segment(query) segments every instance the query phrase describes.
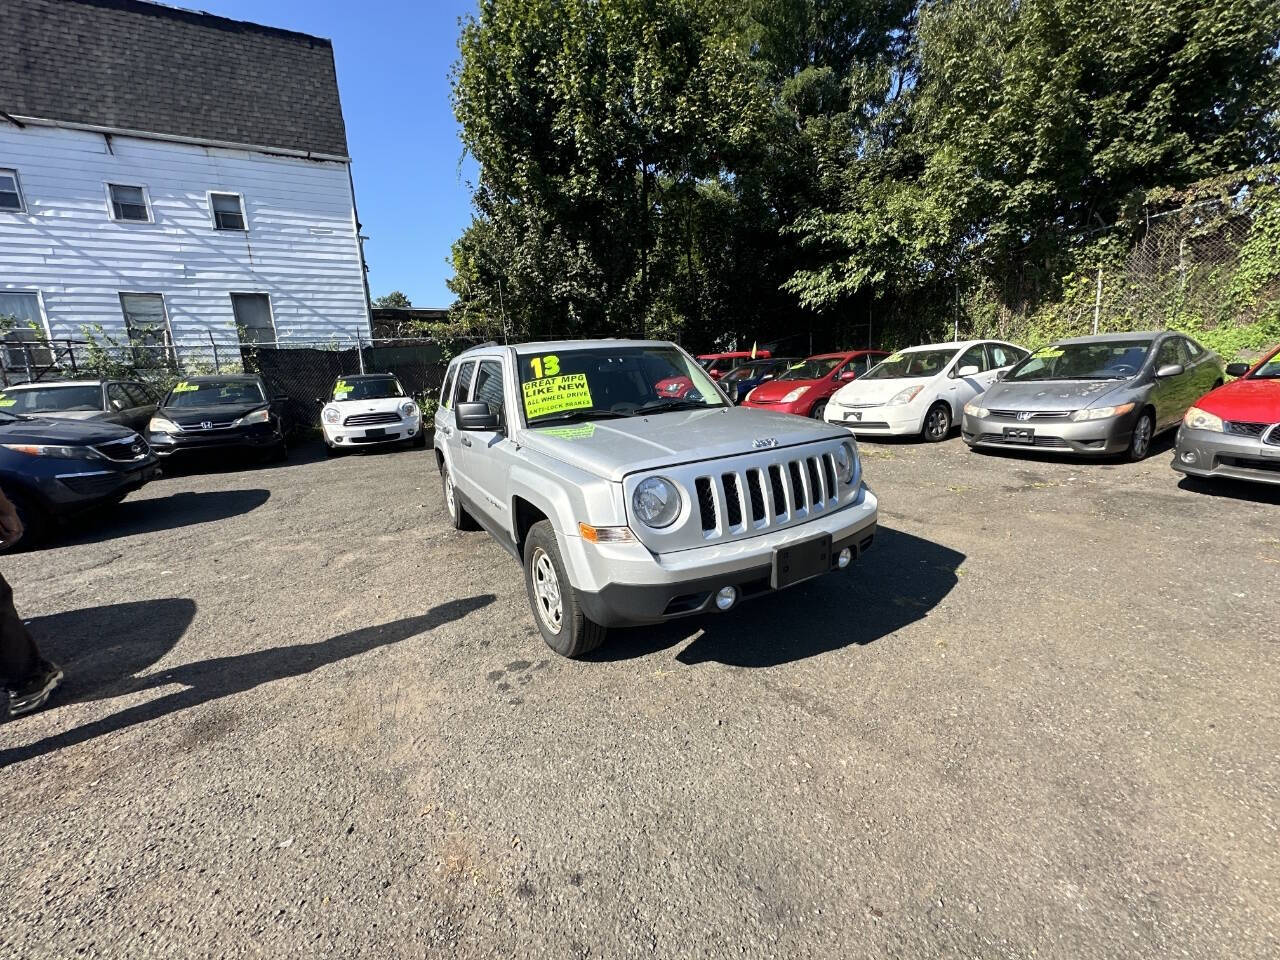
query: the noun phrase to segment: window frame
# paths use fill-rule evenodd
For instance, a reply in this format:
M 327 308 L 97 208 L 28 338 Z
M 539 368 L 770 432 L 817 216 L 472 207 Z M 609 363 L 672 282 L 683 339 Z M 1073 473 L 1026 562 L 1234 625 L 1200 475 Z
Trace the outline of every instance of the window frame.
M 442 384 L 440 397 L 439 406 L 445 409 L 452 409 L 454 385 L 457 374 L 461 364 L 456 363 L 450 365 L 446 371 L 446 375 Z
M 18 200 L 18 206 L 16 209 L 0 208 L 0 213 L 15 214 L 23 214 L 27 213 L 27 207 L 17 168 L 8 168 L 0 167 L 0 175 L 7 175 L 12 177 L 14 183 L 14 187 Z
M 979 368 L 979 374 L 993 368 L 990 365 L 990 357 L 987 351 L 985 343 L 981 342 L 972 345 L 955 357 L 948 372 L 948 377 L 952 379 L 960 378 L 959 370 L 966 365 L 963 361 L 968 354 L 974 350 L 980 351 Z
M 145 184 L 104 181 L 104 186 L 109 217 L 112 222 L 127 224 L 155 224 L 154 212 L 148 188 Z M 113 187 L 138 189 L 142 195 L 143 202 L 147 215 L 146 219 L 123 218 L 116 216 L 116 205 L 112 191 Z
M 219 190 L 209 190 L 206 194 L 207 204 L 211 224 L 214 231 L 223 232 L 248 233 L 248 221 L 243 194 L 235 191 Z M 218 224 L 218 213 L 214 206 L 214 196 L 221 197 L 235 197 L 238 203 L 241 227 L 225 227 Z
M 478 367 L 478 358 L 469 358 L 460 362 L 457 379 L 454 390 L 454 402 L 470 402 L 472 388 L 474 384 L 475 374 Z M 471 367 L 470 374 L 465 382 L 465 396 L 458 397 L 458 391 L 463 388 L 463 371 L 467 366 Z
M 117 290 L 124 332 L 136 364 L 147 367 L 145 360 L 151 352 L 158 348 L 162 351 L 159 361 L 155 366 L 167 366 L 169 362 L 168 350 L 173 345 L 174 341 L 167 301 L 163 293 L 155 290 Z M 129 313 L 125 305 L 125 296 L 153 296 L 159 298 L 163 315 L 163 322 L 161 342 L 150 346 L 143 344 L 133 345 L 134 336 L 129 325 Z
M 114 409 L 112 405 L 113 401 L 112 395 L 112 391 L 115 390 L 119 392 L 123 398 L 124 405 L 119 408 L 120 412 L 133 409 L 138 405 L 133 402 L 126 389 L 123 382 L 117 381 L 113 381 L 106 384 L 105 401 L 105 409 L 110 410 Z
M 483 357 L 478 360 L 470 391 L 471 402 L 477 402 L 476 392 L 480 384 L 480 376 L 486 364 L 494 364 L 497 368 L 496 378 L 498 383 L 500 399 L 499 408 L 496 412 L 500 423 L 504 422 L 506 397 L 505 392 L 505 367 L 500 357 Z M 489 407 L 491 413 L 495 413 L 493 406 L 486 400 L 478 400 L 486 403 Z
M 1167 337 L 1160 342 L 1155 351 L 1154 362 L 1154 370 L 1158 370 L 1167 365 L 1178 364 L 1184 367 L 1188 365 L 1187 355 L 1180 342 L 1181 337 L 1175 335 Z M 1161 360 L 1161 354 L 1167 346 L 1175 352 L 1175 359 L 1167 362 Z
M 233 325 L 237 335 L 238 346 L 245 347 L 261 346 L 263 342 L 253 341 L 247 343 L 240 339 L 240 325 L 236 313 L 236 298 L 243 296 L 260 296 L 266 298 L 269 318 L 271 325 L 272 339 L 265 342 L 279 345 L 279 335 L 274 314 L 274 305 L 269 292 L 258 290 L 232 290 L 228 292 L 229 301 L 231 305 Z

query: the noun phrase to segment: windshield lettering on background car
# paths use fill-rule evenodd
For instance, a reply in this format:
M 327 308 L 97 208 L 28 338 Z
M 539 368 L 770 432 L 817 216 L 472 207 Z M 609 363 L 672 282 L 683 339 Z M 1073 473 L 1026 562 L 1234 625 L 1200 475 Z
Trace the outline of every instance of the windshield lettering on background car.
M 533 425 L 571 420 L 602 419 L 661 413 L 670 410 L 725 406 L 722 397 L 700 364 L 689 360 L 680 350 L 670 347 L 620 347 L 608 349 L 561 350 L 554 354 L 527 355 L 518 357 L 518 376 L 526 421 Z
M 779 380 L 804 380 L 819 379 L 831 373 L 842 361 L 843 357 L 832 357 L 805 360 L 789 368 L 787 372 L 775 379 Z
M 958 353 L 958 349 L 946 348 L 934 350 L 899 351 L 887 357 L 869 371 L 862 379 L 869 380 L 917 378 L 928 378 L 939 374 Z
M 339 379 L 333 386 L 333 401 L 384 399 L 405 396 L 403 389 L 397 378 L 390 376 L 383 377 L 367 377 L 353 380 Z
M 265 402 L 265 398 L 257 383 L 249 381 L 221 381 L 193 383 L 184 381 L 174 387 L 165 405 L 169 407 L 191 407 L 259 403 Z
M 17 399 L 2 392 L 0 392 L 0 408 L 12 407 L 16 405 Z
M 1009 371 L 1005 382 L 1020 382 L 1062 380 L 1120 380 L 1132 378 L 1142 369 L 1152 344 L 1150 340 L 1113 341 L 1057 344 L 1038 349 Z

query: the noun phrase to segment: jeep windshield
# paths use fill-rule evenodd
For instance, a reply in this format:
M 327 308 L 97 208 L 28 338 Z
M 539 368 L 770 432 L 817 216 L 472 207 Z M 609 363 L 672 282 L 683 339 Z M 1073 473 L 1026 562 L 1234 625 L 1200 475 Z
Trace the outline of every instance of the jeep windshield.
M 518 356 L 521 397 L 527 423 L 531 426 L 562 424 L 566 422 L 664 413 L 679 410 L 725 406 L 724 400 L 703 369 L 674 347 L 616 346 L 586 349 L 550 349 Z
M 85 385 L 37 387 L 17 389 L 6 393 L 0 392 L 0 406 L 7 408 L 10 413 L 28 414 L 101 411 L 103 407 L 102 387 L 96 384 Z
M 1037 350 L 1008 372 L 1005 382 L 1057 381 L 1068 380 L 1113 380 L 1128 379 L 1136 375 L 1144 365 L 1153 341 L 1148 339 L 1052 345 Z
M 240 405 L 252 403 L 265 403 L 265 398 L 256 382 L 247 381 L 194 382 L 180 381 L 172 390 L 164 402 L 163 406 L 172 408 L 179 407 L 199 407 L 217 405 Z

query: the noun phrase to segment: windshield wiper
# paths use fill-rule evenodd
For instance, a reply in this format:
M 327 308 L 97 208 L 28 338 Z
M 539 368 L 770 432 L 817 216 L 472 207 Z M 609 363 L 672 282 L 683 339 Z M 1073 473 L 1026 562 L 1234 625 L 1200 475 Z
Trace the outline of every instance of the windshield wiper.
M 719 404 L 712 405 L 700 400 L 694 400 L 678 398 L 663 398 L 642 405 L 636 409 L 635 414 L 640 415 L 657 412 L 666 412 L 684 409 L 702 408 L 712 406 L 719 406 Z
M 629 417 L 633 414 L 601 408 L 582 408 L 541 416 L 528 425 L 533 428 L 553 423 L 563 423 L 578 420 L 588 420 Z

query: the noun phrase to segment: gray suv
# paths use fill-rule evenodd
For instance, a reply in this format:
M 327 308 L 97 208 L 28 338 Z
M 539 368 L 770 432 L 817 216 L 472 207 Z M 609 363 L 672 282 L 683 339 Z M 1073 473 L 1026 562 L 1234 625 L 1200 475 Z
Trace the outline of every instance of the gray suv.
M 727 611 L 740 602 L 849 565 L 873 542 L 878 501 L 862 480 L 856 442 L 843 428 L 790 415 L 734 407 L 691 356 L 667 342 L 610 340 L 481 346 L 459 355 L 448 367 L 436 416 L 435 454 L 450 518 L 457 529 L 483 527 L 523 564 L 530 607 L 546 643 L 565 656 L 581 656 L 601 644 L 606 627 L 655 623 L 706 611 Z

